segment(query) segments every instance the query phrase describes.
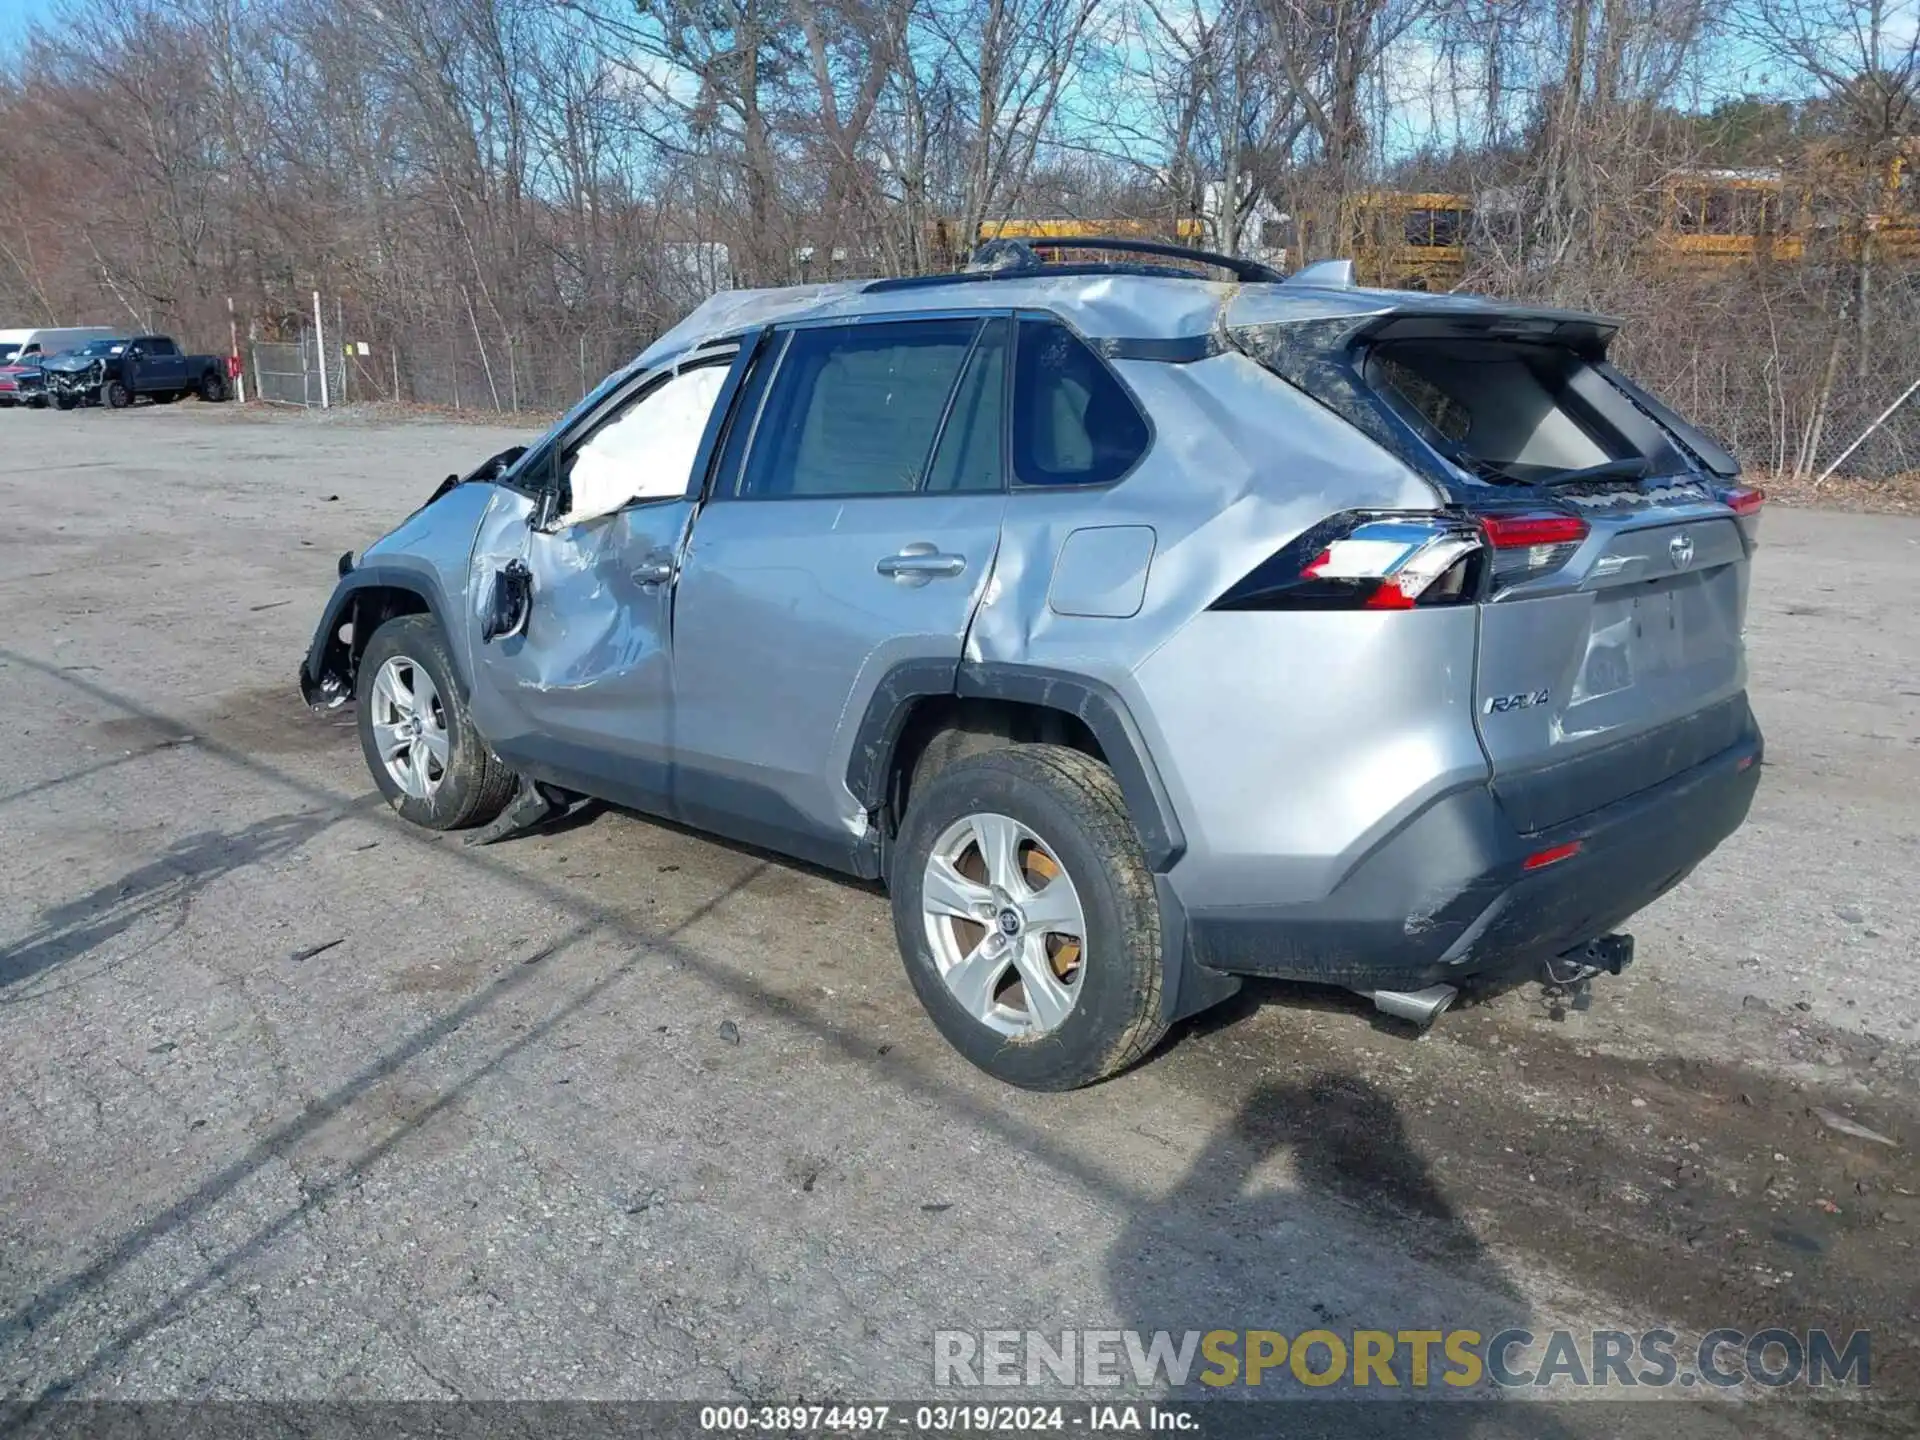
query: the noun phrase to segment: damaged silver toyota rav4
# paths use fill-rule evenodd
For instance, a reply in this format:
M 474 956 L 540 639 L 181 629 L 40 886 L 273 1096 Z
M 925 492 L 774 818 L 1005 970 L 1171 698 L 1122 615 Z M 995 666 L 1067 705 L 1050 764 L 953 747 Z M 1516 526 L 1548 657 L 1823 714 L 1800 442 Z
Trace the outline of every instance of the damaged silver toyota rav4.
M 1016 244 L 964 274 L 716 295 L 532 445 L 457 480 L 343 570 L 301 671 L 310 704 L 355 704 L 368 768 L 400 816 L 420 826 L 522 828 L 581 796 L 597 797 L 887 885 L 907 974 L 936 1026 L 972 1062 L 1013 1085 L 1056 1090 L 1099 1080 L 1143 1056 L 1169 1026 L 1260 974 L 1341 985 L 1422 1024 L 1470 984 L 1529 973 L 1574 987 L 1631 957 L 1619 925 L 1686 875 L 1744 820 L 1763 746 L 1744 693 L 1743 613 L 1761 500 L 1722 448 L 1608 364 L 1609 320 L 1474 298 L 1360 290 L 1340 264 L 1283 277 L 1249 262 L 1115 240 L 1086 246 L 1111 263 L 1045 264 Z

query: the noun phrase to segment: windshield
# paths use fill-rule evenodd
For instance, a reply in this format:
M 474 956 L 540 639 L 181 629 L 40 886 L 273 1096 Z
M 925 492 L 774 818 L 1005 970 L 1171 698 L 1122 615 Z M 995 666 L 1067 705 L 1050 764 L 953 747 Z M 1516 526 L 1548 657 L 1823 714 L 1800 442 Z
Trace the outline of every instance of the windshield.
M 123 348 L 124 342 L 118 340 L 104 339 L 88 342 L 77 350 L 71 353 L 82 355 L 110 355 L 120 353 Z

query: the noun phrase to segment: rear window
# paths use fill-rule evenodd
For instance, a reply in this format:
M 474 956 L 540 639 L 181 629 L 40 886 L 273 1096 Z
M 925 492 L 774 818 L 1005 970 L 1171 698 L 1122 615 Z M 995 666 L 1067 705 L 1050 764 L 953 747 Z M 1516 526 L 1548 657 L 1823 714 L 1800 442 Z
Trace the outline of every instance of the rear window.
M 1142 413 L 1109 368 L 1070 329 L 1056 321 L 1025 319 L 1020 322 L 1016 354 L 1013 441 L 1014 468 L 1017 481 L 1028 486 L 1097 485 L 1112 483 L 1131 470 L 1148 448 L 1152 434 Z
M 1526 481 L 1639 457 L 1656 461 L 1673 458 L 1669 453 L 1649 453 L 1650 427 L 1626 408 L 1622 397 L 1580 356 L 1560 346 L 1477 339 L 1387 342 L 1374 347 L 1366 359 L 1365 376 L 1371 388 L 1442 455 L 1488 479 Z
M 1371 378 L 1376 388 L 1386 392 L 1398 402 L 1397 408 L 1410 409 L 1437 433 L 1448 440 L 1457 443 L 1465 439 L 1472 419 L 1465 408 L 1436 384 L 1407 364 L 1382 353 L 1374 359 Z

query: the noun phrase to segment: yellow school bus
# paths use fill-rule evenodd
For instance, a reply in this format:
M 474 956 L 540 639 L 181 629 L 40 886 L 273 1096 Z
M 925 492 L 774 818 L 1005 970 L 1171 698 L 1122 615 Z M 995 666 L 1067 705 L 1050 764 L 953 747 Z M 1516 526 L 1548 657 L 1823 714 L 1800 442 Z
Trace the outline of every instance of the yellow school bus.
M 1130 219 L 1009 218 L 983 222 L 978 228 L 977 241 L 983 242 L 998 238 L 1029 240 L 1065 240 L 1096 237 L 1169 240 L 1186 245 L 1199 245 L 1204 239 L 1204 223 L 1196 218 L 1182 218 L 1171 221 Z
M 1920 139 L 1911 139 L 1904 142 L 1884 167 L 1879 179 L 1878 191 L 1865 228 L 1871 233 L 1875 255 L 1881 259 L 1906 263 L 1920 260 Z
M 1758 260 L 1798 261 L 1805 251 L 1803 206 L 1789 197 L 1781 173 L 1773 169 L 1675 171 L 1662 184 L 1656 244 L 1663 256 L 1684 267 L 1714 267 Z
M 1376 190 L 1361 193 L 1351 201 L 1348 250 L 1355 263 L 1356 277 L 1361 283 L 1403 289 L 1446 291 L 1460 284 L 1466 273 L 1473 208 L 1469 197 L 1455 193 Z

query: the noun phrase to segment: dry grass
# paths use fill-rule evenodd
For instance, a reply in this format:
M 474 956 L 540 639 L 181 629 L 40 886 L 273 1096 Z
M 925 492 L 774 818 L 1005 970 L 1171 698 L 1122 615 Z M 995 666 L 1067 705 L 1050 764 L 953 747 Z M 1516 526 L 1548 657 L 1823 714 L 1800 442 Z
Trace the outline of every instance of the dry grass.
M 1750 471 L 1750 478 L 1765 488 L 1770 503 L 1805 508 L 1821 508 L 1854 512 L 1920 515 L 1920 471 L 1912 471 L 1881 479 L 1867 479 L 1836 476 L 1822 483 Z

